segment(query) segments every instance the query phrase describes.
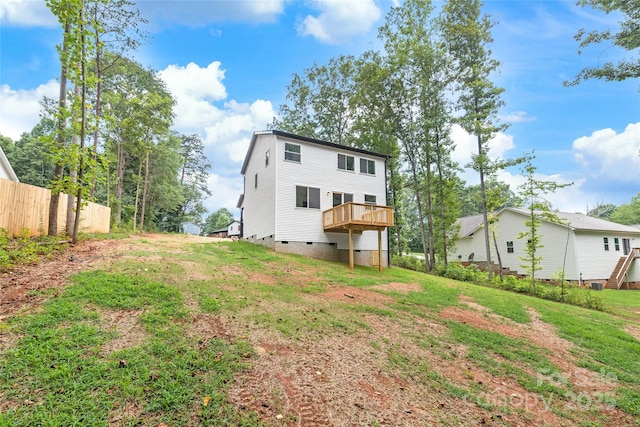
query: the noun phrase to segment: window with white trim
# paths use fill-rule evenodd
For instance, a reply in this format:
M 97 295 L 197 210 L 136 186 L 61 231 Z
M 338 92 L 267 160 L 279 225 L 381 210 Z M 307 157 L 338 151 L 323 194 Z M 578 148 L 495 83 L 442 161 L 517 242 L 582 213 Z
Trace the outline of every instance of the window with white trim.
M 255 173 L 254 178 L 254 189 L 257 189 L 258 187 L 258 173 Z
M 514 242 L 512 241 L 508 241 L 506 242 L 507 248 L 507 253 L 514 253 Z
M 367 159 L 361 158 L 360 159 L 360 173 L 372 175 L 375 175 L 375 161 Z
M 301 149 L 300 145 L 295 144 L 291 143 L 285 143 L 285 157 L 284 155 L 285 160 L 300 163 L 301 161 Z
M 270 156 L 270 149 L 267 149 L 265 153 L 265 166 L 266 168 L 269 164 Z
M 609 251 L 609 241 L 608 237 L 604 237 L 603 239 L 604 245 L 604 249 L 605 251 Z
M 301 186 L 296 186 L 296 207 L 316 209 L 320 209 L 320 189 L 311 187 Z
M 619 238 L 615 237 L 617 238 L 614 238 L 614 243 L 615 251 L 620 251 L 620 245 Z
M 355 171 L 355 157 L 342 154 L 338 154 L 338 169 L 343 170 L 351 171 Z

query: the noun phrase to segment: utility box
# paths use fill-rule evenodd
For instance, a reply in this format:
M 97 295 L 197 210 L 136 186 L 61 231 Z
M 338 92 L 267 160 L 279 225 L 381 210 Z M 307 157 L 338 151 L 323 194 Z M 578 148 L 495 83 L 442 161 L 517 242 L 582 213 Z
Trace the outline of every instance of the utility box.
M 591 282 L 591 290 L 598 290 L 598 291 L 602 290 L 603 286 L 601 282 Z

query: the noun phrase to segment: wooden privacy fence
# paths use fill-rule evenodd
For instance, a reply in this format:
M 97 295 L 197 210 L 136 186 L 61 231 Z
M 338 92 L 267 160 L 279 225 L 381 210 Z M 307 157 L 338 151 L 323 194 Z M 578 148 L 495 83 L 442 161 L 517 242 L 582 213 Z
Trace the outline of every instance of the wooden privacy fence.
M 48 227 L 49 207 L 51 196 L 51 191 L 46 189 L 5 179 L 0 179 L 0 228 L 4 228 L 11 237 L 21 234 L 23 229 L 28 229 L 31 235 L 48 234 Z M 81 211 L 79 230 L 83 232 L 98 233 L 108 233 L 110 229 L 110 208 L 95 203 L 89 202 Z M 60 194 L 60 200 L 58 208 L 58 232 L 63 233 L 66 228 L 67 200 L 69 196 L 65 194 Z

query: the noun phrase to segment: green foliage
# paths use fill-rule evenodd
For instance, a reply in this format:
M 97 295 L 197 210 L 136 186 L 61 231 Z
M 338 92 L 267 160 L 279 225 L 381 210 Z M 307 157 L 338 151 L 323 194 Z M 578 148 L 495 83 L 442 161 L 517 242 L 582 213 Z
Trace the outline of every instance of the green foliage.
M 601 44 L 608 48 L 612 46 L 631 52 L 637 50 L 640 46 L 640 24 L 638 20 L 640 13 L 640 5 L 637 1 L 617 0 L 578 0 L 577 4 L 583 7 L 589 7 L 607 14 L 616 13 L 622 16 L 618 21 L 620 25 L 618 33 L 609 29 L 603 31 L 593 30 L 588 32 L 581 28 L 574 37 L 579 43 L 578 54 L 583 54 L 585 49 L 592 46 L 597 48 L 592 52 L 599 57 L 602 53 Z M 609 81 L 620 81 L 640 77 L 640 58 L 632 58 L 626 59 L 620 59 L 617 63 L 609 62 L 601 63 L 598 59 L 598 66 L 585 67 L 577 74 L 573 80 L 562 82 L 566 86 L 578 85 L 581 81 L 594 78 Z
M 31 237 L 28 229 L 23 228 L 19 236 L 13 239 L 9 239 L 6 229 L 0 228 L 0 272 L 6 271 L 19 265 L 32 264 L 37 262 L 44 258 L 64 249 L 68 246 L 64 243 L 61 243 L 61 238 L 43 235 L 34 237 Z
M 206 218 L 203 233 L 207 235 L 217 230 L 226 229 L 229 224 L 233 221 L 233 214 L 226 208 L 220 208 Z
M 640 224 L 640 192 L 627 204 L 623 204 L 617 207 L 611 214 L 609 218 L 611 221 L 627 225 Z

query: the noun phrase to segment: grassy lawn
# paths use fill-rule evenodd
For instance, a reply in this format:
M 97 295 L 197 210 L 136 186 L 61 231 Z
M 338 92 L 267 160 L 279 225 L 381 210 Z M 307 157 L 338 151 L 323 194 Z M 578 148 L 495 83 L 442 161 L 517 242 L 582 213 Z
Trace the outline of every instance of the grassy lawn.
M 342 264 L 276 253 L 244 242 L 187 244 L 174 248 L 140 239 L 135 250 L 104 265 L 74 275 L 63 292 L 40 291 L 46 301 L 36 311 L 6 319 L 0 323 L 0 337 L 9 343 L 0 354 L 0 426 L 137 425 L 296 425 L 297 415 L 269 401 L 269 411 L 281 411 L 280 418 L 267 418 L 256 407 L 240 405 L 229 394 L 230 388 L 259 364 L 255 336 L 268 334 L 301 349 L 329 340 L 345 339 L 363 344 L 363 353 L 378 372 L 469 408 L 469 412 L 432 408 L 438 424 L 463 425 L 489 417 L 509 426 L 537 418 L 492 396 L 498 383 L 509 384 L 545 403 L 555 419 L 578 425 L 631 425 L 640 421 L 640 342 L 629 332 L 629 325 L 639 328 L 640 291 L 601 291 L 609 312 L 599 312 L 392 267 L 380 273 L 374 268 L 357 267 L 353 272 Z M 535 320 L 551 326 L 559 341 L 571 343 L 567 353 L 576 367 L 592 373 L 586 388 L 577 381 L 579 375 L 550 350 L 520 331 L 530 328 Z M 617 410 L 616 415 L 597 409 L 601 403 Z M 216 326 L 224 324 L 228 333 L 212 333 Z M 211 323 L 208 329 L 194 327 L 203 319 Z M 380 425 L 372 411 L 367 425 Z M 401 292 L 398 284 L 412 285 Z M 469 316 L 470 321 L 459 321 L 461 315 Z

